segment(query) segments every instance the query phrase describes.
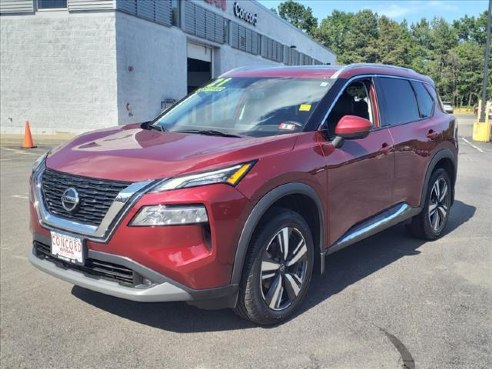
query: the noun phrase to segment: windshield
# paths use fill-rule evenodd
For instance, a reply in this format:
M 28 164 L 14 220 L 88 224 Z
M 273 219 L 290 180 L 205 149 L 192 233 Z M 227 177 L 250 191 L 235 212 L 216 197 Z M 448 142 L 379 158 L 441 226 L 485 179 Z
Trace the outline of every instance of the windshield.
M 198 89 L 185 99 L 158 118 L 153 124 L 168 131 L 199 133 L 207 131 L 209 133 L 226 133 L 232 135 L 261 137 L 302 131 L 308 120 L 322 98 L 333 84 L 333 80 L 296 78 L 219 78 L 210 84 Z

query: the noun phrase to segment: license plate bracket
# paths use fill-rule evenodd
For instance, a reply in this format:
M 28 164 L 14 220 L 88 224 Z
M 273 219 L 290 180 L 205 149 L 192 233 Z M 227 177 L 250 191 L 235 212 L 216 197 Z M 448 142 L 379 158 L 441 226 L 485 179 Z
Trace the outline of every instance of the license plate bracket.
M 51 254 L 58 259 L 66 261 L 73 264 L 80 265 L 84 265 L 86 254 L 84 240 L 80 238 L 69 235 L 64 234 L 57 232 L 51 231 Z

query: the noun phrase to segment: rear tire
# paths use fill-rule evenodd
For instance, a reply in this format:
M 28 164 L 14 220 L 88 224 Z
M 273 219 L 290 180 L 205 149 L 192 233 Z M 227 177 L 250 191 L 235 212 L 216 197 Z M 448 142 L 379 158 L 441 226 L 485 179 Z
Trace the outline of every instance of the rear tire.
M 243 318 L 258 324 L 264 325 L 280 323 L 292 315 L 302 303 L 307 292 L 311 279 L 314 261 L 314 245 L 310 229 L 308 225 L 301 215 L 291 210 L 280 208 L 275 208 L 267 213 L 262 219 L 267 219 L 266 223 L 258 225 L 251 242 L 245 263 L 235 312 Z
M 452 202 L 452 185 L 448 173 L 443 168 L 437 168 L 432 174 L 428 186 L 423 208 L 420 214 L 412 218 L 409 228 L 410 232 L 413 236 L 427 240 L 434 240 L 441 237 L 449 219 L 449 215 Z

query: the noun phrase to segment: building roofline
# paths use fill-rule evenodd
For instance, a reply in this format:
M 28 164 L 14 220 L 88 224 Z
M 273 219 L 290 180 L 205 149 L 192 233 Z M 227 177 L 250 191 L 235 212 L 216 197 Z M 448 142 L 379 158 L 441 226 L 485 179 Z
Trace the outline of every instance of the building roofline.
M 256 0 L 252 1 L 260 7 L 268 11 L 271 15 L 290 27 L 300 33 L 314 42 L 319 46 L 323 48 L 332 54 L 335 58 L 335 61 L 337 55 L 330 49 L 327 47 L 321 44 L 316 40 L 310 36 L 310 35 L 296 27 L 286 20 L 282 18 L 277 14 L 273 12 L 268 8 Z

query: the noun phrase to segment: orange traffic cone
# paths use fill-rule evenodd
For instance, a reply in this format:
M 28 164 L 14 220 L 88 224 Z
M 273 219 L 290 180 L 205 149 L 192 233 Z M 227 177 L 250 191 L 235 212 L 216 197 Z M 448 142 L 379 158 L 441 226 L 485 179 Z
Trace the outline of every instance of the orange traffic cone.
M 33 144 L 33 141 L 30 129 L 29 121 L 26 121 L 25 126 L 24 138 L 23 139 L 22 148 L 28 149 L 37 147 Z

